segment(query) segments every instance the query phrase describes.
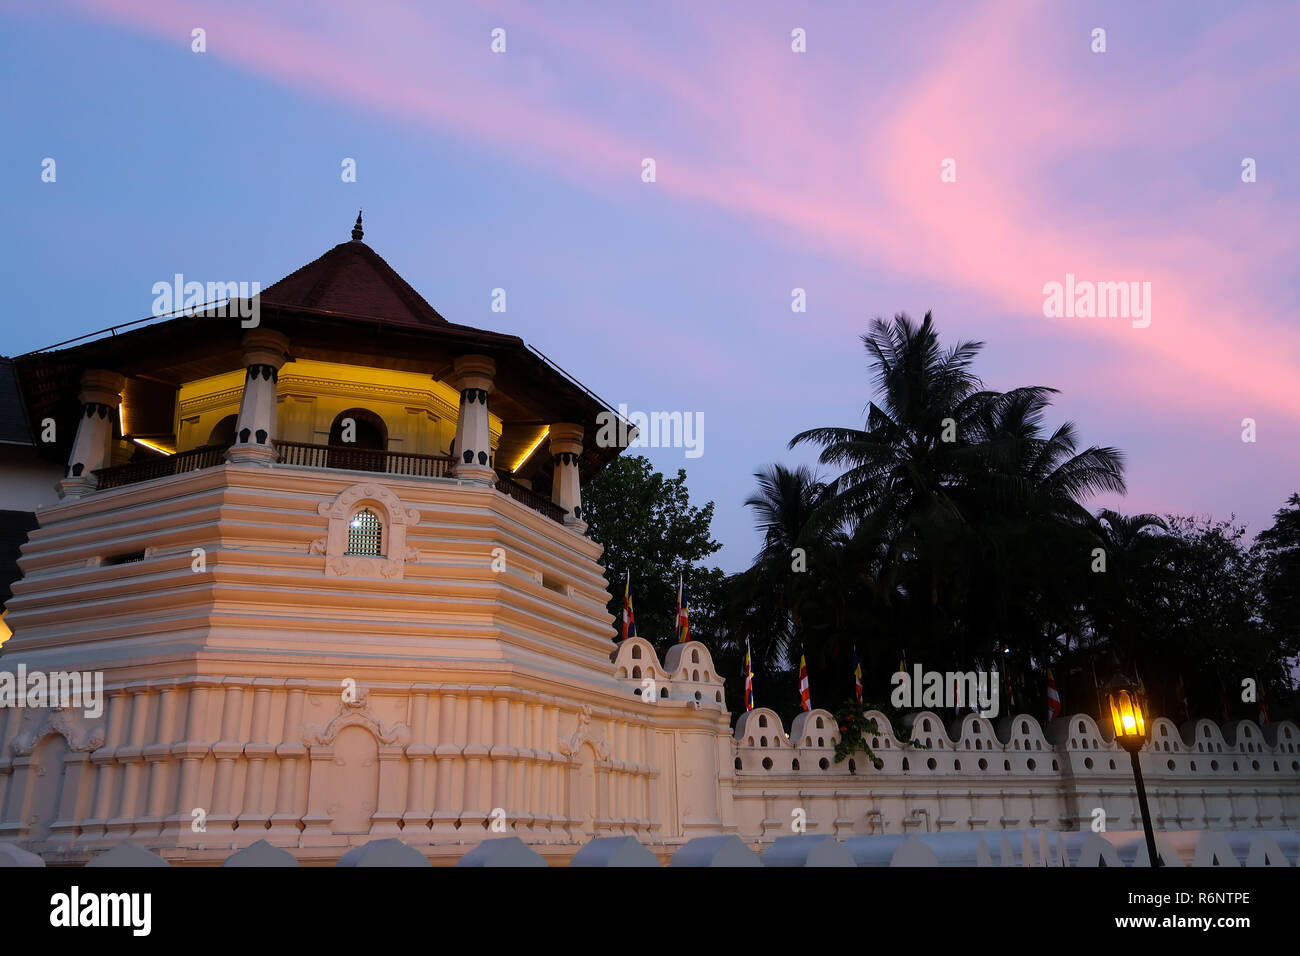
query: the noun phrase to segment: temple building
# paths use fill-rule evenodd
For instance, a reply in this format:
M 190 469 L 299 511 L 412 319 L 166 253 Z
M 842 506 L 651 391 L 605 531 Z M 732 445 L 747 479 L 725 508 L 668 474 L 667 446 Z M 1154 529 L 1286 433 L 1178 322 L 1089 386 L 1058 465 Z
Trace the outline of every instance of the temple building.
M 830 712 L 805 712 L 787 732 L 776 713 L 757 708 L 733 723 L 707 646 L 691 640 L 663 655 L 640 637 L 616 644 L 599 544 L 586 535 L 581 488 L 622 450 L 593 440 L 612 408 L 516 336 L 450 323 L 363 241 L 360 216 L 351 238 L 264 290 L 251 314 L 219 307 L 114 329 L 0 363 L 0 588 L 6 629 L 0 671 L 103 677 L 100 710 L 63 703 L 0 707 L 0 837 L 55 862 L 77 862 L 127 840 L 184 863 L 209 863 L 263 838 L 308 862 L 330 862 L 369 839 L 395 836 L 435 860 L 453 860 L 483 838 L 506 832 L 561 860 L 594 835 L 627 834 L 664 853 L 695 836 L 737 833 L 757 843 L 787 832 L 801 810 L 810 831 L 835 835 L 1016 828 L 1079 829 L 1102 804 L 1127 825 L 1136 820 L 1131 778 L 1112 739 L 1089 718 L 1005 717 L 997 726 L 972 714 L 948 726 L 928 711 L 916 715 L 911 735 L 928 749 L 905 747 L 880 715 L 882 766 L 833 759 L 838 732 Z M 1155 722 L 1147 781 L 1154 809 L 1165 829 L 1290 829 L 1300 820 L 1300 727 Z

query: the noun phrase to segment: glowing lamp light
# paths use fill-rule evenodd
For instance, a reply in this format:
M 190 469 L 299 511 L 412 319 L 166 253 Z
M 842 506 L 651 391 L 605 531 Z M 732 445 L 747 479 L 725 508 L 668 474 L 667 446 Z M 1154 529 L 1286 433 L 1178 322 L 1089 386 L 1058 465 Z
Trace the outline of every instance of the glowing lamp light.
M 1154 837 L 1139 756 L 1140 751 L 1148 739 L 1147 726 L 1146 703 L 1136 686 L 1124 676 L 1120 675 L 1114 678 L 1107 687 L 1107 700 L 1116 742 L 1130 754 L 1139 806 L 1142 818 L 1150 865 L 1156 867 L 1161 865 Z
M 549 425 L 543 431 L 511 469 L 511 473 L 517 473 L 520 468 L 529 460 L 535 450 L 539 447 L 549 434 Z
M 137 444 L 167 456 L 173 455 L 173 452 L 157 444 L 144 439 L 132 438 L 131 441 Z
M 1138 695 L 1126 688 L 1118 688 L 1107 694 L 1107 698 L 1117 743 L 1127 749 L 1140 749 L 1148 738 L 1143 703 Z

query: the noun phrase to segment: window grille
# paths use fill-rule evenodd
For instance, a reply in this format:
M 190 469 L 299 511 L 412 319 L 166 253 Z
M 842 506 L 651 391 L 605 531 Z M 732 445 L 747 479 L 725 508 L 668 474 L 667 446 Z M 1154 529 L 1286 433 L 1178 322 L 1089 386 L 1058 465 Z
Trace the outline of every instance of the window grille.
M 382 524 L 378 516 L 367 508 L 354 514 L 349 524 L 347 555 L 382 556 Z

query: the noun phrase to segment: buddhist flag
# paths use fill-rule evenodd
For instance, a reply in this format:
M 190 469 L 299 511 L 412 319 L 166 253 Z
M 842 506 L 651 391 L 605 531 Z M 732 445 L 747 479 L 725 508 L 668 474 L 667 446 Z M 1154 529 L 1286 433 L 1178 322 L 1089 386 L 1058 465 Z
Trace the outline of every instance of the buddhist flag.
M 747 637 L 744 670 L 744 684 L 745 706 L 747 711 L 752 710 L 754 705 L 753 674 L 749 642 Z
M 1008 707 L 1014 709 L 1015 705 L 1016 707 L 1012 681 L 1009 670 L 1005 674 L 1005 687 Z
M 799 672 L 799 690 L 801 707 L 803 711 L 811 711 L 809 684 L 806 665 L 805 656 L 801 653 Z
M 1229 699 L 1226 689 L 1221 679 L 1220 684 L 1220 700 L 1224 724 L 1232 720 L 1231 709 Z
M 1048 682 L 1047 696 L 1048 704 L 1048 721 L 1052 720 L 1060 715 L 1062 711 L 1062 704 L 1057 687 L 1055 683 L 1053 674 L 1050 667 L 1047 672 Z
M 858 653 L 855 646 L 853 649 L 853 670 L 855 682 L 855 691 L 856 701 L 860 706 L 863 702 L 863 677 Z
M 690 640 L 688 613 L 688 608 L 684 600 L 682 579 L 679 575 L 679 590 L 677 599 L 676 622 L 677 637 L 678 643 L 684 643 Z
M 630 569 L 625 582 L 625 591 L 622 616 L 622 640 L 626 640 L 630 637 L 636 637 L 636 631 L 632 603 L 630 596 Z
M 1263 727 L 1269 725 L 1270 719 L 1267 704 L 1260 698 L 1257 705 L 1258 720 L 1259 726 Z

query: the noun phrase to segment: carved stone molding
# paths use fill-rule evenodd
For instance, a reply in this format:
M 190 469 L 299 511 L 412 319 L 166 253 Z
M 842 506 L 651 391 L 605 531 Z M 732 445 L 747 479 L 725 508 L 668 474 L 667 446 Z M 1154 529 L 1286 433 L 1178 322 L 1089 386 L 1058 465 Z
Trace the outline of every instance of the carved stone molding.
M 321 502 L 318 506 L 318 513 L 331 519 L 338 518 L 345 520 L 351 516 L 352 509 L 359 503 L 367 499 L 381 504 L 388 513 L 388 519 L 390 524 L 416 524 L 419 520 L 419 512 L 414 509 L 406 509 L 395 493 L 383 485 L 375 482 L 356 483 L 345 489 L 331 502 Z
M 354 701 L 341 700 L 339 710 L 325 727 L 311 726 L 304 729 L 301 739 L 308 746 L 331 746 L 340 732 L 350 726 L 359 726 L 369 730 L 380 743 L 388 745 L 405 746 L 410 737 L 410 729 L 405 725 L 387 725 L 370 708 L 367 695 L 363 690 Z
M 403 579 L 405 563 L 418 560 L 418 551 L 405 545 L 407 528 L 420 522 L 420 512 L 416 509 L 408 509 L 391 489 L 378 482 L 368 481 L 349 486 L 331 501 L 320 502 L 317 507 L 318 514 L 328 519 L 327 534 L 311 541 L 308 551 L 312 555 L 323 555 L 325 559 L 324 573 L 329 576 L 398 580 Z M 383 525 L 382 538 L 383 556 L 347 555 L 348 524 L 354 513 L 361 507 L 367 507 L 378 514 Z
M 64 737 L 70 750 L 77 752 L 90 752 L 104 745 L 105 735 L 104 727 L 100 724 L 89 724 L 72 716 L 72 708 L 55 708 L 48 711 L 44 722 L 38 723 L 34 729 L 15 737 L 10 744 L 10 751 L 17 756 L 28 756 L 34 751 L 39 742 L 52 733 L 57 733 Z
M 590 725 L 592 714 L 592 709 L 590 705 L 584 704 L 578 712 L 578 725 L 574 732 L 566 738 L 562 736 L 559 743 L 560 752 L 572 758 L 576 756 L 583 744 L 590 743 L 601 760 L 607 760 L 609 756 L 609 749 L 607 741 L 603 738 L 598 738 L 593 735 Z

